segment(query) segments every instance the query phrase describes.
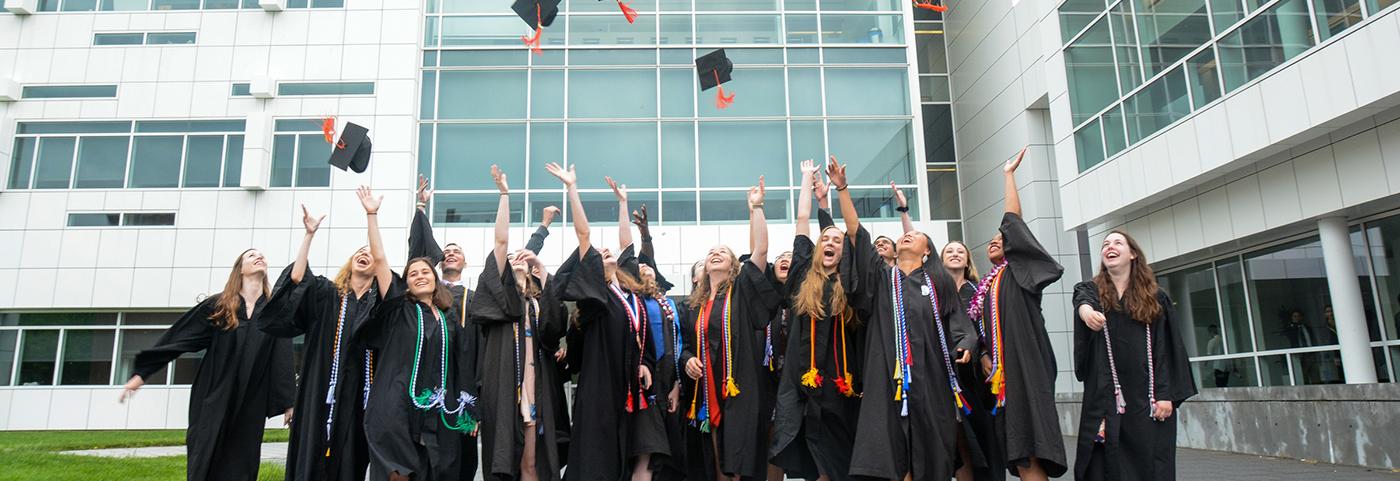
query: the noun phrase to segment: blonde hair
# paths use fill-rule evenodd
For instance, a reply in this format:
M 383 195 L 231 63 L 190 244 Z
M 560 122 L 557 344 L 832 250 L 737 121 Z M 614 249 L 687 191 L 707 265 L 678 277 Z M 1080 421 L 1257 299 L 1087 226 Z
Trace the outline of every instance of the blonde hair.
M 254 249 L 250 248 L 240 253 L 234 263 L 224 288 L 218 299 L 216 309 L 208 318 L 215 326 L 224 330 L 232 330 L 237 328 L 239 324 L 239 312 L 242 300 L 241 295 L 243 284 L 242 268 L 243 262 L 243 256 Z M 265 270 L 261 275 L 262 281 L 262 296 L 270 296 L 270 290 Z
M 833 268 L 829 273 L 826 266 L 817 259 L 813 259 L 809 268 L 798 289 L 795 299 L 794 306 L 798 313 L 818 318 L 825 318 L 829 315 L 848 314 L 849 307 L 838 270 Z M 827 303 L 825 298 L 825 283 L 830 278 L 834 283 L 830 300 L 830 311 L 827 310 Z M 840 230 L 833 227 L 822 230 L 824 234 L 827 230 Z
M 703 306 L 710 296 L 712 291 L 716 292 L 727 289 L 737 278 L 741 265 L 731 249 L 725 248 L 731 261 L 731 265 L 728 278 L 719 285 L 713 286 L 710 285 L 710 278 L 707 268 L 692 291 L 687 301 L 691 308 L 698 309 Z

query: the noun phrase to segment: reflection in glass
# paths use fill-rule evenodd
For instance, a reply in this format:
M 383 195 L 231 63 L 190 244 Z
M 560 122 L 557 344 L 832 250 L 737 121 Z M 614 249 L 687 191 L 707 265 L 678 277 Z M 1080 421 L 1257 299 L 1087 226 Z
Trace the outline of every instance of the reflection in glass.
M 136 136 L 133 150 L 127 187 L 138 188 L 167 187 L 178 187 L 180 168 L 184 145 L 184 136 Z
M 326 143 L 321 134 L 300 134 L 299 141 L 295 182 L 297 187 L 329 187 L 330 173 L 330 166 L 327 162 L 331 153 L 330 144 Z
M 822 32 L 822 40 L 823 44 L 843 43 L 866 44 L 904 44 L 904 36 L 902 15 L 866 15 L 822 14 L 821 18 Z
M 922 105 L 925 147 L 925 162 L 951 163 L 956 162 L 954 143 L 953 126 L 951 116 L 951 107 L 947 105 Z
M 1218 34 L 1226 30 L 1244 17 L 1246 13 L 1241 4 L 1240 0 L 1210 0 L 1210 4 L 1214 23 L 1214 32 Z
M 848 165 L 848 180 L 850 185 L 885 185 L 892 181 L 898 184 L 914 184 L 913 169 L 916 164 L 912 158 L 912 139 L 910 122 L 903 120 L 830 120 L 828 124 L 830 153 Z
M 69 330 L 64 337 L 63 359 L 60 377 L 60 385 L 105 385 L 110 383 L 113 351 L 115 339 L 115 330 Z
M 897 206 L 889 186 L 877 189 L 864 189 L 854 188 L 850 189 L 852 200 L 860 220 L 888 220 L 900 218 L 900 213 L 895 210 Z M 917 202 L 910 202 L 910 215 L 915 218 L 919 216 Z M 834 219 L 839 223 L 843 219 L 838 208 L 832 214 Z M 913 187 L 906 187 L 906 196 L 917 197 L 912 194 Z
M 1139 39 L 1137 26 L 1134 22 L 1133 14 L 1129 11 L 1127 2 L 1121 2 L 1109 12 L 1108 19 L 1113 35 L 1113 41 L 1121 92 L 1128 92 L 1140 85 L 1144 79 L 1143 66 L 1143 58 L 1139 55 L 1141 43 L 1147 43 L 1148 39 Z M 1193 48 L 1196 44 L 1178 46 L 1186 49 Z M 1146 75 L 1150 77 L 1154 72 L 1150 72 Z M 1151 50 L 1142 50 L 1150 54 Z
M 725 94 L 736 94 L 736 102 L 727 109 L 718 109 L 715 104 L 716 88 L 705 91 L 696 90 L 700 117 L 732 117 L 781 116 L 786 113 L 786 98 L 783 68 L 736 68 L 731 81 L 724 84 Z
M 817 16 L 814 14 L 807 15 L 789 14 L 786 17 L 787 26 L 786 37 L 788 44 L 817 44 L 819 41 L 817 23 Z
M 14 330 L 7 330 L 5 331 L 0 331 L 0 386 L 7 386 L 11 385 L 11 378 L 13 370 L 19 332 Z
M 746 222 L 750 219 L 746 191 L 701 191 L 700 196 L 700 221 L 705 222 Z M 787 206 L 791 203 L 791 191 L 783 189 L 774 189 L 771 182 L 766 192 L 763 210 L 767 221 L 780 221 L 788 218 Z M 752 183 L 757 184 L 757 176 Z
M 1116 154 L 1126 148 L 1127 144 L 1123 112 L 1123 106 L 1119 105 L 1109 109 L 1101 118 L 1100 125 L 1103 130 L 1104 144 L 1104 154 L 1106 158 Z
M 1133 0 L 1133 7 L 1137 17 L 1138 38 L 1141 43 L 1147 78 L 1164 70 L 1196 48 L 1206 43 L 1213 36 L 1204 0 L 1178 0 L 1167 2 L 1148 0 Z
M 1184 117 L 1192 111 L 1188 97 L 1185 79 L 1179 67 L 1140 90 L 1124 102 L 1123 107 L 1128 129 L 1128 143 L 1133 144 Z
M 1099 111 L 1119 98 L 1118 88 L 1115 78 L 1115 70 L 1107 20 L 1101 20 L 1088 29 L 1085 34 L 1064 50 L 1064 54 L 1073 122 L 1077 124 L 1092 117 Z
M 519 19 L 515 16 L 503 16 L 499 17 L 441 17 L 440 25 L 436 24 L 437 17 L 429 17 L 429 23 L 425 29 L 427 38 L 424 45 L 431 46 L 437 44 L 433 41 L 440 37 L 440 45 L 445 47 L 452 46 L 493 45 L 519 46 L 523 28 Z M 546 32 L 541 42 L 547 45 L 562 45 L 563 22 L 568 18 L 560 16 Z
M 119 188 L 123 187 L 130 137 L 82 137 L 79 143 L 76 172 L 74 182 L 74 188 Z
M 744 11 L 748 10 L 759 11 L 773 11 L 778 10 L 778 0 L 696 0 L 694 8 L 698 11 Z
M 1253 357 L 1197 361 L 1191 363 L 1195 371 L 1195 378 L 1198 388 L 1250 387 L 1258 385 Z
M 697 193 L 690 191 L 685 192 L 663 192 L 662 197 L 661 222 L 668 224 L 691 223 L 697 221 Z
M 951 100 L 950 95 L 950 90 L 949 77 L 938 75 L 927 75 L 919 77 L 921 102 L 948 102 Z
M 1198 109 L 1221 97 L 1219 71 L 1219 67 L 1212 50 L 1206 49 L 1187 61 L 1185 68 L 1190 84 L 1194 108 Z
M 729 14 L 714 14 L 695 16 L 696 35 L 695 44 L 705 45 L 724 44 L 776 44 L 780 42 L 782 28 L 780 16 L 767 14 L 749 14 L 745 15 Z M 700 2 L 709 5 L 711 1 Z
M 1258 359 L 1261 372 L 1261 380 L 1263 386 L 1288 386 L 1292 384 L 1287 357 L 1286 355 L 1274 355 L 1270 356 L 1262 356 Z
M 656 45 L 656 14 L 641 14 L 635 19 L 635 23 L 629 24 L 624 16 L 620 15 L 588 16 L 570 16 L 571 23 L 568 32 L 568 44 L 576 46 L 609 45 Z M 589 3 L 606 4 L 611 2 L 574 2 L 570 4 Z M 564 31 L 551 27 L 548 32 L 560 32 Z M 615 2 L 611 8 L 616 9 Z
M 275 135 L 273 145 L 270 179 L 269 183 L 271 187 L 291 187 L 295 160 L 296 137 L 292 135 Z
M 1068 0 L 1059 6 L 1058 11 L 1059 16 L 1062 42 L 1067 42 L 1093 21 L 1104 9 L 1105 3 L 1101 0 Z
M 582 203 L 590 225 L 600 225 L 617 226 L 619 219 L 619 204 L 613 192 L 580 192 L 580 199 Z M 628 199 L 628 211 L 639 211 L 643 205 L 647 206 L 649 214 L 656 212 L 659 206 L 657 191 L 640 191 L 633 188 L 631 182 L 626 182 L 629 188 Z M 600 249 L 604 247 L 612 249 L 614 253 L 620 253 L 619 246 L 613 245 L 596 245 Z M 623 179 L 614 177 L 618 182 L 623 183 Z
M 1400 339 L 1400 253 L 1395 249 L 1400 243 L 1400 217 L 1392 216 L 1373 222 L 1367 223 L 1366 235 L 1370 246 L 1370 253 L 1374 266 L 1377 292 L 1379 293 L 1383 320 L 1370 326 L 1371 340 L 1376 341 L 1381 340 L 1382 329 L 1386 340 Z
M 696 154 L 694 123 L 690 122 L 662 122 L 661 127 L 661 155 L 662 187 L 675 187 L 694 188 L 696 184 L 695 160 Z M 694 220 L 692 215 L 688 220 Z
M 437 190 L 463 189 L 496 190 L 489 173 L 490 165 L 497 164 L 511 179 L 524 179 L 524 169 L 521 160 L 525 158 L 525 124 L 438 124 L 438 142 L 434 175 L 432 179 Z M 494 216 L 494 206 L 491 211 Z
M 934 220 L 959 220 L 961 216 L 959 198 L 959 193 L 956 166 L 951 164 L 937 164 L 927 166 L 928 188 L 930 211 L 930 218 Z M 917 203 L 911 201 L 910 205 L 912 209 Z M 912 192 L 906 192 L 906 196 L 911 196 Z
M 666 117 L 693 117 L 695 108 L 694 97 L 692 92 L 696 91 L 695 81 L 696 75 L 692 69 L 662 69 L 660 73 L 661 81 L 661 116 Z
M 633 188 L 656 188 L 658 175 L 657 148 L 657 126 L 655 122 L 631 122 L 627 123 L 569 123 L 566 146 L 569 163 L 579 165 L 581 170 L 592 169 L 604 170 L 616 180 Z M 581 175 L 577 184 L 580 189 L 608 189 L 605 179 L 600 175 Z
M 38 140 L 34 138 L 17 137 L 15 141 L 8 184 L 10 189 L 24 189 L 29 187 L 29 177 L 33 164 L 36 147 Z
M 816 68 L 789 68 L 788 73 L 789 111 L 792 116 L 818 116 L 822 115 L 821 72 Z
M 224 149 L 224 136 L 190 136 L 187 140 L 184 173 L 184 187 L 216 187 L 220 184 L 221 164 Z
M 531 118 L 543 118 L 550 119 L 563 118 L 564 114 L 565 82 L 565 72 L 561 70 L 546 70 L 536 69 L 531 72 L 532 78 L 530 102 Z
M 15 384 L 22 386 L 45 385 L 52 385 L 60 330 L 25 330 L 23 334 L 18 376 Z
M 58 188 L 65 189 L 69 187 L 70 177 L 75 152 L 76 139 L 72 137 L 46 137 L 40 141 L 34 177 L 33 188 L 40 189 Z
M 691 44 L 692 34 L 692 23 L 690 15 L 659 15 L 660 20 L 659 31 L 660 32 L 659 43 L 663 45 L 687 45 Z
M 1350 27 L 1359 23 L 1362 19 L 1359 0 L 1313 0 L 1313 5 L 1317 17 L 1316 22 L 1318 29 L 1318 42 L 1322 41 L 1338 34 Z
M 824 11 L 899 11 L 903 3 L 896 0 L 820 0 L 820 9 Z
M 744 122 L 702 122 L 699 126 L 700 187 L 748 187 L 757 184 L 758 176 L 765 176 L 770 191 L 788 184 L 786 127 L 783 121 L 748 121 Z
M 908 84 L 908 75 L 906 69 L 888 68 L 825 68 L 827 115 L 901 115 L 909 113 Z
M 945 38 L 941 23 L 934 23 L 927 26 L 920 24 L 916 30 L 916 41 L 918 68 L 919 74 L 929 74 L 933 73 L 944 74 L 948 73 L 947 56 L 945 44 Z
M 1315 42 L 1306 6 L 1305 0 L 1283 0 L 1264 13 L 1248 21 L 1238 29 L 1222 38 L 1218 44 L 1222 72 L 1227 93 L 1309 49 Z
M 1218 262 L 1215 269 L 1220 292 L 1221 310 L 1224 316 L 1222 325 L 1225 330 L 1227 353 L 1254 352 L 1254 345 L 1251 335 L 1242 266 L 1237 258 L 1230 258 L 1229 260 Z
M 1173 300 L 1176 327 L 1182 337 L 1189 357 L 1225 355 L 1225 340 L 1221 331 L 1214 274 L 1214 269 L 1208 264 L 1201 266 L 1174 272 L 1158 278 L 1159 284 Z
M 525 119 L 526 107 L 526 70 L 499 70 L 497 71 L 441 71 L 438 115 L 440 119 Z
M 1330 351 L 1299 353 L 1293 354 L 1289 356 L 1293 366 L 1293 371 L 1299 385 L 1326 384 L 1339 384 L 1344 383 L 1340 351 Z
M 1399 0 L 1367 0 L 1368 11 L 1373 17 L 1378 12 L 1395 4 Z
M 562 184 L 543 167 L 548 163 L 554 162 L 562 165 L 564 157 L 564 123 L 541 123 L 537 122 L 530 125 L 530 151 L 529 174 L 529 189 L 557 189 L 562 188 Z
M 571 118 L 641 118 L 657 116 L 657 84 L 656 71 L 649 69 L 580 70 L 575 69 L 568 72 L 568 87 L 570 94 L 566 96 L 568 103 L 568 113 Z M 626 92 L 626 95 L 609 95 L 608 92 Z
M 500 197 L 497 193 L 481 194 L 435 194 L 433 202 L 433 223 L 445 225 L 492 225 L 495 221 Z M 523 223 L 524 196 L 510 196 L 510 223 Z M 491 176 L 484 175 L 489 180 Z
M 800 165 L 803 160 L 813 160 L 822 163 L 827 157 L 825 146 L 825 135 L 823 122 L 819 120 L 793 121 L 790 124 L 792 150 L 790 166 L 792 179 L 801 179 Z
M 203 351 L 192 353 L 184 353 L 173 362 L 172 384 L 179 385 L 191 385 L 197 377 L 205 352 Z
M 1244 256 L 1256 336 L 1264 349 L 1281 349 L 1307 347 L 1335 343 L 1323 338 L 1325 311 L 1330 311 L 1330 293 L 1319 239 L 1315 236 L 1271 248 Z
M 1074 133 L 1074 139 L 1077 156 L 1079 171 L 1082 172 L 1102 162 L 1105 158 L 1099 120 L 1095 120 L 1082 127 Z

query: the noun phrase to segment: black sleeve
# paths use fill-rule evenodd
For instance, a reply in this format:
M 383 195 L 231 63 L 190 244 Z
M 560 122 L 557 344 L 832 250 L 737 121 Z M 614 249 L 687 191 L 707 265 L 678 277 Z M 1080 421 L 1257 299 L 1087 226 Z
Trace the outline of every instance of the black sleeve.
M 560 346 L 560 340 L 566 335 L 568 328 L 568 311 L 558 296 L 557 281 L 551 278 L 547 278 L 544 288 L 539 299 L 540 331 L 537 336 L 541 343 L 549 352 L 556 352 Z
M 426 257 L 430 259 L 434 267 L 444 259 L 443 251 L 433 236 L 431 223 L 427 217 L 421 209 L 415 209 L 414 217 L 411 224 L 409 239 L 409 259 L 414 259 L 420 257 Z
M 1154 329 L 1154 349 L 1163 355 L 1154 359 L 1154 364 L 1158 370 L 1157 379 L 1158 400 L 1172 400 L 1175 408 L 1198 392 L 1188 358 L 1174 311 L 1174 306 L 1169 296 L 1164 292 L 1159 290 L 1157 297 L 1163 312 L 1162 321 L 1149 328 Z
M 529 250 L 537 255 L 539 254 L 544 246 L 545 239 L 549 236 L 549 229 L 541 224 L 530 237 L 525 246 L 525 249 Z
M 1077 314 L 1078 306 L 1087 304 L 1096 310 L 1100 310 L 1099 305 L 1097 287 L 1092 281 L 1083 281 L 1075 285 L 1070 316 L 1074 334 L 1074 371 L 1077 379 L 1082 382 L 1087 381 L 1093 357 L 1094 347 L 1093 343 L 1099 338 L 1099 334 L 1090 329 L 1079 319 Z
M 601 255 L 592 247 L 581 257 L 577 249 L 569 255 L 564 264 L 560 267 L 555 276 L 561 300 L 577 302 L 580 309 L 590 306 L 600 309 L 605 308 L 610 293 L 607 287 Z M 582 314 L 579 321 L 584 322 L 588 316 Z
M 271 336 L 289 338 L 304 334 L 308 330 L 310 323 L 316 322 L 320 306 L 328 296 L 335 296 L 334 284 L 323 277 L 317 276 L 307 266 L 300 283 L 293 282 L 290 275 L 295 265 L 289 265 L 280 275 L 268 300 L 262 307 L 258 324 L 260 330 Z
M 477 324 L 491 324 L 511 321 L 520 317 L 523 312 L 520 297 L 513 272 L 498 266 L 494 255 L 487 255 L 483 264 L 484 268 L 479 276 L 476 290 L 468 301 L 467 317 Z
M 1018 284 L 1023 290 L 1038 293 L 1061 277 L 1063 269 L 1035 238 L 1020 216 L 1009 212 L 1004 215 L 1000 230 L 1003 236 L 1003 250 L 1006 261 Z
M 397 273 L 393 273 L 390 287 L 385 289 L 386 295 L 376 302 L 368 318 L 354 329 L 352 336 L 353 345 L 370 349 L 377 349 L 381 348 L 390 325 L 398 310 L 403 308 L 407 295 L 406 281 Z M 376 280 L 375 289 L 379 288 Z
M 208 317 L 215 311 L 219 297 L 217 292 L 188 311 L 168 329 L 164 333 L 153 346 L 138 353 L 134 360 L 134 375 L 138 375 L 147 380 L 181 354 L 205 350 L 211 343 L 216 328 Z
M 676 312 L 679 317 L 682 340 L 681 344 L 682 350 L 680 354 L 681 370 L 684 375 L 684 367 L 690 359 L 697 357 L 697 351 L 695 329 L 696 315 L 697 309 L 692 309 L 687 302 L 683 302 L 677 305 L 677 310 Z
M 269 418 L 283 414 L 295 404 L 296 383 L 293 350 L 291 339 L 283 338 L 270 339 L 274 346 L 271 351 L 272 361 L 270 367 L 270 393 L 265 416 Z
M 815 247 L 811 237 L 804 235 L 794 236 L 791 261 L 787 280 L 783 283 L 785 297 L 790 298 L 796 295 L 811 266 Z
M 765 329 L 772 317 L 780 306 L 781 298 L 773 283 L 768 280 L 763 271 L 750 261 L 745 261 L 741 267 L 738 279 L 736 279 L 734 296 L 742 303 L 742 307 L 752 329 L 761 331 Z
M 818 208 L 817 211 L 819 223 L 819 228 L 823 231 L 827 228 L 835 225 L 834 221 L 830 213 L 825 208 Z
M 843 267 L 850 266 L 842 275 L 842 282 L 847 291 L 850 302 L 862 319 L 871 319 L 878 303 L 877 297 L 882 275 L 888 274 L 888 266 L 875 249 L 870 234 L 862 224 L 853 238 L 847 234 L 848 241 L 843 250 L 849 252 L 850 262 L 844 260 L 847 254 L 843 252 Z

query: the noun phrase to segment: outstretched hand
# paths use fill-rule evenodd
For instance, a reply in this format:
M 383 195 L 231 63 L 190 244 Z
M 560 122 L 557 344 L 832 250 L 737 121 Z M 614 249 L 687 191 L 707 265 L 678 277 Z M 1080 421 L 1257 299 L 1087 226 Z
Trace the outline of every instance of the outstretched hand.
M 825 208 L 827 199 L 829 192 L 829 187 L 820 174 L 817 174 L 813 178 L 814 188 L 813 193 L 818 206 L 821 208 Z
M 765 181 L 763 176 L 760 176 L 758 184 L 750 188 L 748 194 L 747 198 L 750 209 L 762 206 L 764 202 L 766 191 Z
M 318 218 L 311 215 L 305 205 L 301 205 L 303 212 L 303 223 L 307 234 L 313 234 L 318 230 L 319 226 L 326 216 L 325 213 Z
M 543 208 L 542 219 L 542 224 L 549 225 L 557 216 L 560 212 L 559 207 L 552 205 Z
M 509 190 L 507 176 L 499 167 L 498 165 L 493 164 L 491 167 L 491 174 L 494 182 L 500 194 L 508 194 Z
M 422 205 L 426 205 L 432 198 L 433 191 L 430 187 L 429 181 L 427 177 L 420 174 L 416 194 L 417 202 Z
M 808 159 L 801 162 L 800 166 L 803 176 L 814 175 L 820 170 L 812 159 Z
M 566 169 L 556 163 L 547 163 L 545 168 L 549 173 L 559 179 L 566 186 L 574 186 L 577 180 L 577 175 L 575 170 L 576 164 L 572 164 Z
M 136 393 L 145 383 L 142 377 L 134 374 L 124 386 L 121 394 L 119 397 L 119 403 L 124 403 L 133 397 Z
M 826 169 L 827 176 L 831 183 L 838 191 L 845 190 L 847 186 L 846 166 L 839 163 L 834 155 L 829 157 Z
M 631 222 L 640 229 L 645 229 L 649 227 L 648 220 L 648 214 L 646 204 L 642 204 L 639 210 L 634 210 L 631 214 Z
M 1004 172 L 1009 174 L 1015 172 L 1020 165 L 1028 150 L 1029 146 L 1022 149 L 1015 158 L 1007 162 L 1004 167 Z
M 908 206 L 907 198 L 906 197 L 902 190 L 897 187 L 893 181 L 890 184 L 892 190 L 898 207 L 903 208 L 907 208 Z
M 628 198 L 626 185 L 617 183 L 614 179 L 606 175 L 605 180 L 613 192 L 618 201 L 623 203 L 627 202 Z
M 383 201 L 383 196 L 375 197 L 370 187 L 361 185 L 357 190 L 356 194 L 360 201 L 366 213 L 372 215 L 377 213 Z

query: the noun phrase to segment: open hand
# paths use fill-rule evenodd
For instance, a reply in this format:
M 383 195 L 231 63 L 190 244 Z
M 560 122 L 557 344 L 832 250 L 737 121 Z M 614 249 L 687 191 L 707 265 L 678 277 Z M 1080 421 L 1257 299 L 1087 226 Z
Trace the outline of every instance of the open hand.
M 491 167 L 491 174 L 494 182 L 500 194 L 508 194 L 509 190 L 507 176 L 497 165 L 493 164 Z
M 370 187 L 361 185 L 357 190 L 356 193 L 366 213 L 371 215 L 376 214 L 382 204 L 383 196 L 375 197 Z
M 119 397 L 119 403 L 123 403 L 133 397 L 140 388 L 144 385 L 144 381 L 142 377 L 138 375 L 133 375 L 123 387 L 123 391 Z
M 433 191 L 430 187 L 429 181 L 427 177 L 420 174 L 419 176 L 418 187 L 416 193 L 417 202 L 421 204 L 426 205 L 431 200 Z
M 831 183 L 838 191 L 846 189 L 847 185 L 846 166 L 839 163 L 834 155 L 829 157 L 826 169 L 827 176 Z
M 907 208 L 908 206 L 907 198 L 906 197 L 902 190 L 895 186 L 893 180 L 890 184 L 892 190 L 898 207 L 903 208 Z
M 648 214 L 646 204 L 642 204 L 639 210 L 635 210 L 631 213 L 632 223 L 643 230 L 648 227 Z
M 303 212 L 303 223 L 307 234 L 314 234 L 318 229 L 321 222 L 325 219 L 326 215 L 322 215 L 318 218 L 311 215 L 305 205 L 301 205 Z
M 559 207 L 552 205 L 543 208 L 542 219 L 542 223 L 545 225 L 549 225 L 557 216 L 561 212 Z
M 1004 173 L 1014 173 L 1021 163 L 1027 152 L 1029 146 L 1022 149 L 1015 158 L 1009 161 L 1004 167 Z
M 620 184 L 610 177 L 605 177 L 605 182 L 609 185 L 618 201 L 624 203 L 628 201 L 627 192 L 627 188 L 625 184 Z
M 764 202 L 764 198 L 766 194 L 766 190 L 764 177 L 760 175 L 758 184 L 750 188 L 747 198 L 750 209 L 762 206 Z
M 577 175 L 575 170 L 576 164 L 572 164 L 566 169 L 556 163 L 547 163 L 545 168 L 549 173 L 559 179 L 566 186 L 572 186 L 576 184 L 577 179 Z

